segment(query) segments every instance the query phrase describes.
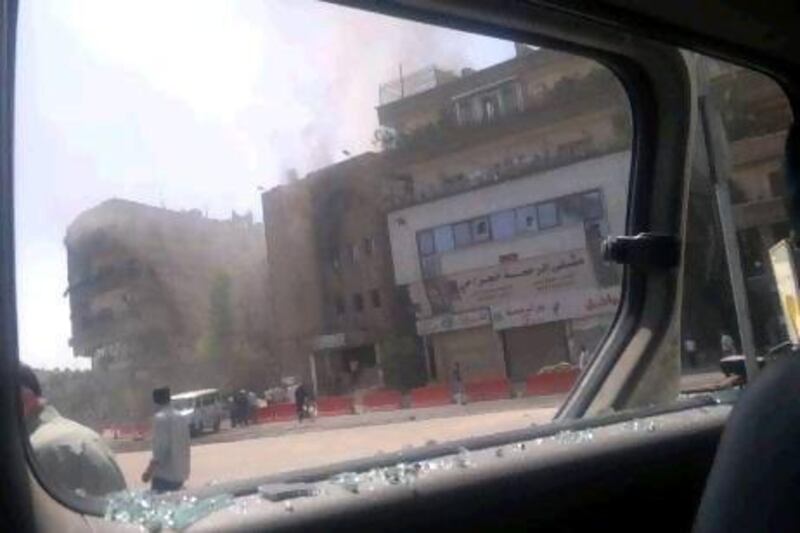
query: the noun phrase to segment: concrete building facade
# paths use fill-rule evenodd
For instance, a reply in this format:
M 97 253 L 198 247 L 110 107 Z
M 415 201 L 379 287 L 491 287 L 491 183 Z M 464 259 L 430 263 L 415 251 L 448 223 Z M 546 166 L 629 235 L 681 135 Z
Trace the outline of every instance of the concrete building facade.
M 594 62 L 574 56 L 518 46 L 515 58 L 480 71 L 463 73 L 458 79 L 378 108 L 381 125 L 394 135 L 387 147 L 386 202 L 390 211 L 387 219 L 397 285 L 406 288 L 416 313 L 416 329 L 424 341 L 430 379 L 447 382 L 457 362 L 464 379 L 504 376 L 516 382 L 558 363 L 577 364 L 580 352 L 593 348 L 614 316 L 619 295 L 620 271 L 600 261 L 600 242 L 607 234 L 623 232 L 630 164 L 630 131 L 627 100 L 615 77 Z
M 266 257 L 261 224 L 253 223 L 251 215 L 233 217 L 229 220 L 210 220 L 198 210 L 179 212 L 114 198 L 80 214 L 69 227 L 64 241 L 68 258 L 69 286 L 65 293 L 70 302 L 72 333 L 70 343 L 76 356 L 90 358 L 98 379 L 116 382 L 120 392 L 109 397 L 121 401 L 114 415 L 120 419 L 134 420 L 152 412 L 149 391 L 155 386 L 168 384 L 176 391 L 206 387 L 265 389 L 276 370 L 269 354 L 267 326 L 269 321 L 268 296 L 266 289 Z
M 567 54 L 518 46 L 514 58 L 479 71 L 465 70 L 457 74 L 434 68 L 384 85 L 378 109 L 380 153 L 360 155 L 263 194 L 270 283 L 274 297 L 274 345 L 287 374 L 313 381 L 320 393 L 339 393 L 388 384 L 383 371 L 394 359 L 383 349 L 386 339 L 417 337 L 415 347 L 423 355 L 425 380 L 447 382 L 457 361 L 465 379 L 502 376 L 517 382 L 558 363 L 578 364 L 579 355 L 597 344 L 613 318 L 619 296 L 620 270 L 600 260 L 600 243 L 607 234 L 624 234 L 632 132 L 628 97 L 614 76 L 595 62 Z M 779 176 L 786 109 L 782 93 L 746 71 L 717 64 L 712 73 L 714 93 L 733 108 L 758 109 L 758 117 L 735 115 L 725 117 L 731 132 L 733 208 L 744 243 L 752 227 L 758 231 L 761 253 L 787 228 Z M 719 263 L 725 252 L 694 238 L 712 263 Z M 705 268 L 699 278 L 713 286 L 723 268 Z M 722 315 L 707 328 L 715 335 L 730 322 Z M 757 256 L 744 244 L 746 262 Z M 700 298 L 707 298 L 699 287 L 692 288 Z
M 383 161 L 379 154 L 366 153 L 309 174 L 304 179 L 274 188 L 262 195 L 269 264 L 268 270 L 274 309 L 273 345 L 285 366 L 284 375 L 297 377 L 313 384 L 319 394 L 340 394 L 383 386 L 383 360 L 393 341 L 408 335 L 410 321 L 407 307 L 393 283 L 390 249 L 380 188 Z

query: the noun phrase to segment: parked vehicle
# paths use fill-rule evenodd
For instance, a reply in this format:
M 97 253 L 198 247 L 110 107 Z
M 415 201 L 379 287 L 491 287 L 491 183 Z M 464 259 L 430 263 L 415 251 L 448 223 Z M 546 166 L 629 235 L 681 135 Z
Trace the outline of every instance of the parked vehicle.
M 796 355 L 798 351 L 798 346 L 789 341 L 784 341 L 768 350 L 764 355 L 757 356 L 756 360 L 759 368 L 763 368 L 766 364 L 784 357 Z M 745 356 L 740 354 L 723 357 L 720 361 L 721 370 L 726 376 L 737 375 L 742 379 L 742 383 L 746 382 Z
M 223 413 L 220 395 L 217 389 L 204 389 L 182 393 L 172 396 L 172 403 L 175 409 L 190 419 L 190 432 L 192 436 L 196 436 L 205 431 L 219 432 Z

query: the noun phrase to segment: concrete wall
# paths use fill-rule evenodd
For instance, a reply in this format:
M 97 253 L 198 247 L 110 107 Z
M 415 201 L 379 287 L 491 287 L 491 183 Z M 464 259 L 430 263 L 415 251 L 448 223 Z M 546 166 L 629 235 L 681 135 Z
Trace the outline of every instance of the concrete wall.
M 281 365 L 282 377 L 291 376 L 302 378 L 308 377 L 310 364 L 308 358 L 311 351 L 311 339 L 321 331 L 323 319 L 322 313 L 324 302 L 321 290 L 320 259 L 317 250 L 313 224 L 312 194 L 308 182 L 299 181 L 272 189 L 262 196 L 268 258 L 268 278 L 272 301 L 271 342 Z
M 271 368 L 271 356 L 268 343 L 269 306 L 265 275 L 266 257 L 261 224 L 254 224 L 251 218 L 233 215 L 229 220 L 209 219 L 196 210 L 179 212 L 113 198 L 80 214 L 69 227 L 64 241 L 68 257 L 68 271 L 72 329 L 71 345 L 76 356 L 92 357 L 98 380 L 125 384 L 110 400 L 109 412 L 115 416 L 135 417 L 149 415 L 152 405 L 147 393 L 152 387 L 168 384 L 176 391 L 206 387 L 260 387 L 266 384 Z M 229 284 L 230 330 L 211 360 L 208 337 L 211 329 L 210 297 L 219 278 L 227 278 Z
M 450 110 L 454 98 L 494 83 L 500 80 L 512 78 L 518 81 L 522 86 L 526 99 L 535 99 L 542 91 L 550 88 L 559 80 L 565 77 L 580 77 L 599 66 L 596 62 L 574 55 L 543 49 L 536 52 L 517 56 L 487 68 L 467 74 L 433 89 L 378 107 L 378 115 L 380 124 L 394 128 L 402 132 L 410 132 L 428 124 L 434 123 L 441 119 L 443 113 Z

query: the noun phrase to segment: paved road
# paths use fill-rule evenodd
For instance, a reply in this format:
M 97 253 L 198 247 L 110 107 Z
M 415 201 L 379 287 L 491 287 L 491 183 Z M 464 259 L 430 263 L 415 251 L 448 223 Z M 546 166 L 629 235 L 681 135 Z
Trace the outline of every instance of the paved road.
M 192 474 L 187 486 L 193 488 L 200 487 L 211 482 L 258 476 L 316 466 L 374 455 L 383 452 L 394 452 L 409 446 L 421 446 L 432 440 L 443 442 L 465 437 L 517 429 L 548 422 L 556 412 L 556 407 L 526 406 L 492 412 L 469 413 L 465 411 L 462 415 L 340 428 L 325 427 L 325 420 L 303 425 L 293 424 L 294 428 L 281 433 L 226 442 L 192 443 Z M 150 456 L 150 451 L 117 453 L 117 459 L 131 488 L 143 487 L 139 478 Z
M 408 409 L 389 412 L 324 418 L 301 424 L 296 422 L 274 423 L 227 430 L 192 440 L 192 474 L 187 487 L 197 488 L 211 482 L 266 475 L 375 455 L 382 452 L 396 452 L 408 446 L 421 446 L 432 440 L 442 442 L 473 436 L 511 430 L 550 422 L 564 396 L 555 396 L 477 403 L 464 406 L 455 405 L 425 409 Z M 150 445 L 147 441 L 131 442 L 113 441 L 117 459 L 131 488 L 143 487 L 140 477 L 150 456 Z M 722 376 L 717 371 L 683 376 L 683 390 L 718 382 Z

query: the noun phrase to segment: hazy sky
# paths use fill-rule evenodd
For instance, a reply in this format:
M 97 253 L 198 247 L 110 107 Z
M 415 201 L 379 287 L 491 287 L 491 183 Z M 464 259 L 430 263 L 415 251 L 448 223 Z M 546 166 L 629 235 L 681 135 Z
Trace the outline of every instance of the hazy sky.
M 513 56 L 512 44 L 303 0 L 209 0 L 110 1 L 37 0 L 20 5 L 17 54 L 15 164 L 16 254 L 21 358 L 37 367 L 88 367 L 88 362 L 74 358 L 68 344 L 70 329 L 68 300 L 62 296 L 67 284 L 66 255 L 62 240 L 67 226 L 80 212 L 114 196 L 177 209 L 199 208 L 218 218 L 229 217 L 231 210 L 248 211 L 261 218 L 258 188 L 276 185 L 291 167 L 302 173 L 344 158 L 340 152 L 371 150 L 379 84 L 396 77 L 400 63 L 406 72 L 435 63 L 449 68 L 484 67 Z

